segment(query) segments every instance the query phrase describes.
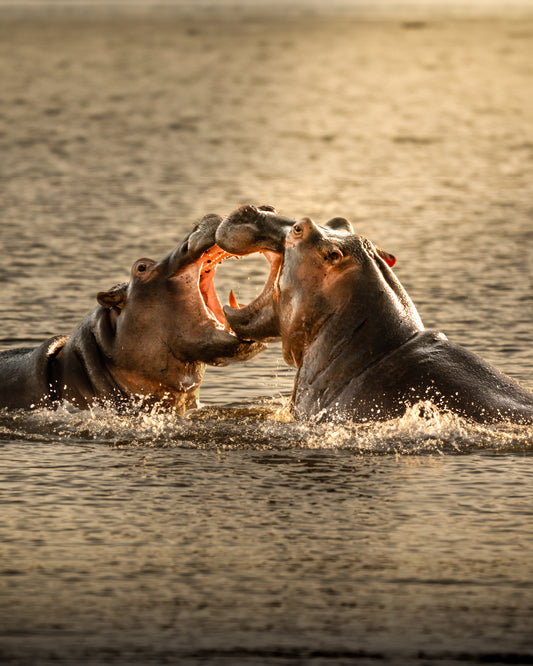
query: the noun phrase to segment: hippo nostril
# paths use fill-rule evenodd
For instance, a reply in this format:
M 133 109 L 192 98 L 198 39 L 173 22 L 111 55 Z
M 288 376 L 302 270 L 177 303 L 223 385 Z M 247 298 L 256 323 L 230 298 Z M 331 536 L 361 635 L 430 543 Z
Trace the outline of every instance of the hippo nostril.
M 182 246 L 181 251 L 181 252 L 185 254 L 188 252 L 189 248 L 189 246 L 188 241 L 185 241 Z
M 243 222 L 248 222 L 256 219 L 259 214 L 259 210 L 255 206 L 251 204 L 247 204 L 241 208 L 241 215 L 238 221 Z

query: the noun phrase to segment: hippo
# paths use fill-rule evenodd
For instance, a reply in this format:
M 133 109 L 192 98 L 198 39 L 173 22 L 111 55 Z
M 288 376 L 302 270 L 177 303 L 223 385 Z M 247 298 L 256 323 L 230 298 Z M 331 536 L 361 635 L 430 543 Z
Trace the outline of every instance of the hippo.
M 337 216 L 321 227 L 307 217 L 297 221 L 277 215 L 274 210 L 260 210 L 248 204 L 231 213 L 217 229 L 216 240 L 219 247 L 237 256 L 260 251 L 270 263 L 270 274 L 262 293 L 250 304 L 239 308 L 233 294 L 223 312 L 233 331 L 241 337 L 262 341 L 281 339 L 285 362 L 297 368 L 292 400 L 295 418 L 352 420 L 358 422 L 385 420 L 401 416 L 409 406 L 430 402 L 439 408 L 481 423 L 504 421 L 527 423 L 533 422 L 533 394 L 471 352 L 451 342 L 440 332 L 425 329 L 415 306 L 392 270 L 396 258 L 355 233 L 349 221 Z
M 207 214 L 177 248 L 160 261 L 142 258 L 133 264 L 129 281 L 97 294 L 97 307 L 84 318 L 70 336 L 54 336 L 35 348 L 17 348 L 0 353 L 0 407 L 29 409 L 39 407 L 54 408 L 64 400 L 82 410 L 96 404 L 103 404 L 119 408 L 147 406 L 173 410 L 180 414 L 198 405 L 198 390 L 207 364 L 224 365 L 231 361 L 249 359 L 264 348 L 263 343 L 240 339 L 226 328 L 222 308 L 215 291 L 213 279 L 217 264 L 230 255 L 215 245 L 215 232 L 222 218 Z

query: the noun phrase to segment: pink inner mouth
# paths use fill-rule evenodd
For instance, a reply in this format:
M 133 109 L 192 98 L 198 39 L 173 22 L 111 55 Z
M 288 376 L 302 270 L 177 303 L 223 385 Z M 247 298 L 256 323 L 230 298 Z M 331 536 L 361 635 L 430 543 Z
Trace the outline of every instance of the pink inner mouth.
M 208 318 L 214 321 L 216 327 L 220 329 L 224 329 L 233 334 L 233 332 L 229 329 L 218 297 L 214 285 L 214 277 L 217 265 L 226 259 L 235 256 L 223 250 L 215 245 L 203 253 L 198 261 L 199 269 L 199 278 L 198 283 L 199 291 L 204 303 L 204 305 Z
M 246 305 L 238 304 L 237 303 L 232 290 L 229 303 L 231 308 L 249 312 L 254 312 L 259 311 L 269 302 L 275 297 L 283 260 L 283 255 L 273 251 L 266 250 L 258 252 L 265 257 L 270 265 L 270 271 L 262 291 L 255 299 Z
M 226 259 L 231 258 L 240 259 L 240 256 L 225 251 L 216 245 L 214 245 L 203 253 L 197 262 L 199 268 L 198 287 L 203 303 L 207 318 L 212 321 L 217 329 L 224 330 L 232 335 L 236 335 L 229 325 L 216 292 L 214 284 L 214 277 L 217 265 Z M 260 295 L 247 305 L 238 304 L 232 289 L 229 295 L 229 305 L 232 309 L 246 311 L 259 311 L 268 302 L 272 299 L 280 274 L 283 256 L 276 252 L 266 250 L 260 252 L 267 260 L 270 265 L 270 272 L 262 291 Z

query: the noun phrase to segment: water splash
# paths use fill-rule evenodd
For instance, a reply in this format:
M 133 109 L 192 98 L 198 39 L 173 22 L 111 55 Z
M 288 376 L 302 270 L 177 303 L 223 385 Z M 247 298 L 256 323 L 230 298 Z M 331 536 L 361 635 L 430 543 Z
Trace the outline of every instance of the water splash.
M 132 414 L 99 407 L 81 412 L 66 403 L 56 411 L 38 410 L 31 412 L 0 410 L 0 440 L 61 443 L 98 442 L 108 446 L 180 447 L 205 450 L 271 450 L 304 449 L 346 450 L 359 454 L 453 454 L 484 450 L 523 452 L 533 452 L 533 432 L 531 427 L 505 423 L 493 425 L 474 424 L 454 414 L 442 413 L 427 401 L 410 407 L 402 417 L 379 423 L 294 422 L 289 411 L 287 396 L 242 402 L 220 407 L 206 406 L 182 416 L 149 409 Z

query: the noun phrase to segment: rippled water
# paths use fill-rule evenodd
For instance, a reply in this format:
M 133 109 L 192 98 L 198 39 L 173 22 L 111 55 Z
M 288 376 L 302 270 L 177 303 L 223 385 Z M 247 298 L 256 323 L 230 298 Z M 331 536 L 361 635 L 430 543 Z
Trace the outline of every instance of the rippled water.
M 246 201 L 274 203 L 283 214 L 325 220 L 336 214 L 351 218 L 359 231 L 398 256 L 397 272 L 429 327 L 435 327 L 533 388 L 533 144 L 533 21 L 371 21 L 302 17 L 281 22 L 274 17 L 225 15 L 215 21 L 169 13 L 113 17 L 56 11 L 50 16 L 10 8 L 0 15 L 0 240 L 3 252 L 0 348 L 37 343 L 52 334 L 68 333 L 93 306 L 95 293 L 127 278 L 131 263 L 140 256 L 164 256 L 205 212 L 226 212 Z M 427 409 L 384 424 L 294 424 L 285 408 L 294 373 L 282 363 L 279 345 L 246 364 L 208 370 L 201 391 L 204 408 L 183 418 L 151 413 L 121 415 L 110 410 L 0 413 L 0 662 L 18 664 L 366 664 L 531 663 L 533 659 L 533 434 L 527 426 L 480 426 Z M 217 286 L 224 299 L 233 286 L 242 302 L 259 292 L 267 270 L 263 261 L 226 261 L 217 271 Z
M 390 660 L 394 663 L 528 663 L 531 654 L 532 566 L 531 441 L 521 430 L 472 428 L 463 423 L 436 419 L 422 424 L 412 415 L 393 425 L 314 428 L 267 419 L 278 406 L 261 405 L 251 416 L 212 409 L 189 420 L 149 415 L 127 418 L 105 413 L 42 413 L 1 419 L 2 501 L 2 654 L 8 663 L 114 663 L 331 664 Z

